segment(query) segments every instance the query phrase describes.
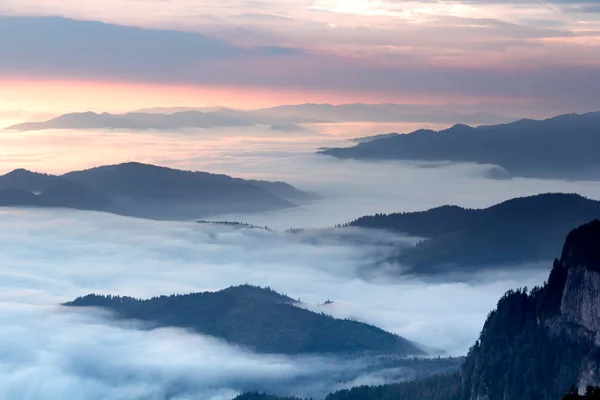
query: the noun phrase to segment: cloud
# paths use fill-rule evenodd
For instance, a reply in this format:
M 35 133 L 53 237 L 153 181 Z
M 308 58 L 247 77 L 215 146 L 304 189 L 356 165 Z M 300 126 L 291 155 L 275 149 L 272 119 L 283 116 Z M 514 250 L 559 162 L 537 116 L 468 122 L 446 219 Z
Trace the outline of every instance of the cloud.
M 0 266 L 0 397 L 7 399 L 179 399 L 227 400 L 243 389 L 255 389 L 316 396 L 353 383 L 377 383 L 410 375 L 411 371 L 370 371 L 360 362 L 320 357 L 290 357 L 257 355 L 213 339 L 173 329 L 145 330 L 143 325 L 111 321 L 106 314 L 61 309 L 57 304 L 91 292 L 149 297 L 154 295 L 214 290 L 245 283 L 269 286 L 305 302 L 305 307 L 339 316 L 356 318 L 454 355 L 463 355 L 476 338 L 488 313 L 507 289 L 540 284 L 547 276 L 551 261 L 508 271 L 500 269 L 469 277 L 446 276 L 443 281 L 397 278 L 384 273 L 366 274 L 369 266 L 398 247 L 410 245 L 416 239 L 380 232 L 322 230 L 291 234 L 196 224 L 147 221 L 102 214 L 61 210 L 30 210 L 0 209 Z M 472 206 L 489 205 L 510 196 L 561 189 L 600 197 L 600 185 L 589 183 L 525 180 L 494 181 L 481 178 L 486 166 L 450 165 L 438 168 L 419 168 L 418 163 L 375 163 L 346 162 L 303 154 L 325 139 L 309 130 L 296 138 L 259 136 L 254 128 L 240 136 L 213 131 L 214 138 L 190 134 L 127 135 L 122 133 L 52 133 L 45 139 L 35 135 L 10 138 L 23 162 L 45 163 L 62 154 L 61 165 L 70 170 L 70 163 L 93 162 L 85 149 L 94 149 L 94 154 L 124 157 L 137 154 L 175 166 L 287 180 L 326 196 L 324 200 L 291 213 L 235 216 L 241 220 L 280 227 L 339 224 L 366 213 L 421 209 L 448 202 Z M 125 152 L 114 155 L 114 148 L 123 148 Z M 334 300 L 332 305 L 320 306 L 325 300 Z
M 345 223 L 361 216 L 381 212 L 416 211 L 446 204 L 453 204 L 469 207 L 487 207 L 511 198 L 549 192 L 577 193 L 600 200 L 600 182 L 572 182 L 518 178 L 500 181 L 487 179 L 488 165 L 454 164 L 430 168 L 430 163 L 416 162 L 392 162 L 372 163 L 349 160 L 343 161 L 328 157 L 311 154 L 320 146 L 332 147 L 348 145 L 347 138 L 367 136 L 385 132 L 409 132 L 423 127 L 440 129 L 445 127 L 438 124 L 423 123 L 405 124 L 371 124 L 349 123 L 308 126 L 303 131 L 282 134 L 267 127 L 252 127 L 244 129 L 217 129 L 209 131 L 162 132 L 146 133 L 91 131 L 59 131 L 37 132 L 16 135 L 9 133 L 3 135 L 3 156 L 0 174 L 22 167 L 44 172 L 59 173 L 102 165 L 133 161 L 157 164 L 187 170 L 197 170 L 255 179 L 280 180 L 288 182 L 303 190 L 316 192 L 323 197 L 320 201 L 294 209 L 259 215 L 233 215 L 224 217 L 285 230 L 291 227 L 321 227 Z
M 218 9 L 206 4 L 210 16 L 200 12 L 199 6 L 186 2 L 160 2 L 114 1 L 99 9 L 90 3 L 74 6 L 29 1 L 17 4 L 10 2 L 4 5 L 5 12 L 28 15 L 55 14 L 127 24 L 122 26 L 57 18 L 31 17 L 2 17 L 3 36 L 10 39 L 0 41 L 0 49 L 5 56 L 0 62 L 0 70 L 6 76 L 16 76 L 195 85 L 235 85 L 241 91 L 249 87 L 260 87 L 266 90 L 324 90 L 343 93 L 352 92 L 365 96 L 377 94 L 383 99 L 393 94 L 399 99 L 418 96 L 436 100 L 471 99 L 507 100 L 540 99 L 578 106 L 598 103 L 598 87 L 588 82 L 598 82 L 600 20 L 572 16 L 553 5 L 541 6 L 532 2 L 520 5 L 518 17 L 511 2 L 376 2 L 380 8 L 395 10 L 392 14 L 360 14 L 359 6 L 351 15 L 310 11 L 308 2 L 294 1 L 289 12 L 272 2 L 251 3 L 231 0 Z M 568 7 L 597 7 L 592 3 L 568 3 Z M 125 7 L 131 12 L 107 12 Z M 471 82 L 471 76 L 482 76 L 477 82 Z M 564 82 L 564 86 L 556 89 L 555 82 Z
M 344 237 L 337 233 L 313 232 L 298 235 L 252 230 L 239 230 L 192 224 L 164 223 L 123 218 L 99 214 L 62 211 L 29 211 L 1 210 L 5 227 L 0 234 L 2 240 L 1 251 L 3 303 L 48 307 L 90 292 L 121 294 L 144 297 L 161 294 L 216 290 L 232 285 L 246 283 L 270 286 L 310 304 L 317 304 L 329 299 L 336 301 L 339 315 L 356 316 L 428 345 L 447 349 L 456 354 L 464 352 L 477 333 L 488 311 L 505 290 L 521 283 L 541 280 L 542 274 L 525 273 L 520 277 L 493 279 L 483 284 L 422 282 L 399 280 L 381 276 L 368 281 L 361 278 L 361 270 L 400 246 L 409 244 L 415 241 L 385 233 L 351 231 Z M 470 295 L 482 299 L 470 308 L 465 308 Z M 418 295 L 424 291 L 431 296 Z
M 0 16 L 0 35 L 4 38 L 0 43 L 0 51 L 3 55 L 0 68 L 6 71 L 43 71 L 47 74 L 86 75 L 102 78 L 119 77 L 120 73 L 131 76 L 138 74 L 147 78 L 174 73 L 179 69 L 203 60 L 242 59 L 246 57 L 263 55 L 267 56 L 291 54 L 293 50 L 274 47 L 262 48 L 255 52 L 237 47 L 216 39 L 209 38 L 200 34 L 169 30 L 162 30 L 114 25 L 91 21 L 79 21 L 56 17 L 12 17 Z
M 0 395 L 4 399 L 51 399 L 66 398 L 79 400 L 108 399 L 228 399 L 244 390 L 259 389 L 284 392 L 296 390 L 308 395 L 321 394 L 319 387 L 299 387 L 300 380 L 311 379 L 324 385 L 333 383 L 318 379 L 318 373 L 341 378 L 340 369 L 342 365 L 359 376 L 362 365 L 353 366 L 342 361 L 320 357 L 292 357 L 256 355 L 211 338 L 173 329 L 144 330 L 132 323 L 114 324 L 102 314 L 67 312 L 47 307 L 19 307 L 3 304 L 0 308 L 0 320 L 5 328 L 0 332 L 2 361 L 0 365 Z
M 239 230 L 193 224 L 170 224 L 84 213 L 0 210 L 3 220 L 7 223 L 0 234 L 3 240 L 10 235 L 14 240 L 0 244 L 0 263 L 5 267 L 0 274 L 0 322 L 4 326 L 0 336 L 0 396 L 4 399 L 173 399 L 227 399 L 244 390 L 262 390 L 318 397 L 347 381 L 354 381 L 368 371 L 367 361 L 338 359 L 333 357 L 257 355 L 212 338 L 191 334 L 175 329 L 146 330 L 144 326 L 131 322 L 114 322 L 104 313 L 59 308 L 56 304 L 87 292 L 124 293 L 145 297 L 165 293 L 219 289 L 238 282 L 260 282 L 264 285 L 303 280 L 332 280 L 334 276 L 353 276 L 343 263 L 373 256 L 358 252 L 346 255 L 346 246 L 336 237 L 292 237 L 268 232 Z M 410 371 L 397 371 L 393 377 L 409 376 Z M 391 240 L 381 235 L 381 239 L 389 246 Z M 296 251 L 304 252 L 306 257 L 295 256 Z M 314 291 L 305 295 L 320 296 Z

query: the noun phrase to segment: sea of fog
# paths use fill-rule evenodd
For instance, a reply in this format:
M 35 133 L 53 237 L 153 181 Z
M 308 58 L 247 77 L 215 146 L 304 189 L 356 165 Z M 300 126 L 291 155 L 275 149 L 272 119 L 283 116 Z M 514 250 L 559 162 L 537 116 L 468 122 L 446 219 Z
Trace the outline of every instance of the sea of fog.
M 446 349 L 450 355 L 463 355 L 476 338 L 486 316 L 501 295 L 509 288 L 542 283 L 548 268 L 480 274 L 468 282 L 422 281 L 388 276 L 383 272 L 366 280 L 360 270 L 396 248 L 414 243 L 413 238 L 355 230 L 317 230 L 296 234 L 191 223 L 156 222 L 98 213 L 66 210 L 4 210 L 0 212 L 0 324 L 0 397 L 7 399 L 185 399 L 189 398 L 224 399 L 233 397 L 241 387 L 281 391 L 314 396 L 351 385 L 337 376 L 361 365 L 330 357 L 292 357 L 254 354 L 216 340 L 174 329 L 142 330 L 134 323 L 116 323 L 101 313 L 61 308 L 60 303 L 88 293 L 117 294 L 146 298 L 154 295 L 215 290 L 246 283 L 270 287 L 303 301 L 308 308 L 371 323 L 433 348 Z M 375 376 L 359 377 L 352 383 L 383 383 Z M 333 305 L 321 306 L 327 300 L 335 301 Z M 194 392 L 198 397 L 185 397 Z
M 476 339 L 486 316 L 507 289 L 541 284 L 547 276 L 551 262 L 478 274 L 462 281 L 449 277 L 423 281 L 379 273 L 364 275 L 365 268 L 399 247 L 411 245 L 416 239 L 381 232 L 326 229 L 364 215 L 380 212 L 421 210 L 444 204 L 482 208 L 513 197 L 546 192 L 575 192 L 600 200 L 600 183 L 525 179 L 494 180 L 486 178 L 487 165 L 404 162 L 369 163 L 339 160 L 313 154 L 318 147 L 348 145 L 347 138 L 415 128 L 411 126 L 395 128 L 385 125 L 339 124 L 308 126 L 303 132 L 275 132 L 265 127 L 177 132 L 53 131 L 22 133 L 0 132 L 0 174 L 19 167 L 55 173 L 130 160 L 258 179 L 283 180 L 319 195 L 320 199 L 294 209 L 262 214 L 226 215 L 214 217 L 271 226 L 277 231 L 242 229 L 213 225 L 148 221 L 99 213 L 62 210 L 0 209 L 0 397 L 7 399 L 203 399 L 218 400 L 232 398 L 244 386 L 264 390 L 285 387 L 291 393 L 314 396 L 356 383 L 381 383 L 370 375 L 345 383 L 338 374 L 361 366 L 334 358 L 269 356 L 254 354 L 219 341 L 173 329 L 144 330 L 134 323 L 116 323 L 103 314 L 61 309 L 60 303 L 91 292 L 145 297 L 164 294 L 217 290 L 245 283 L 270 287 L 303 301 L 307 308 L 371 323 L 432 348 L 445 350 L 452 355 L 464 355 Z M 294 235 L 283 231 L 291 227 L 321 227 Z M 319 305 L 328 299 L 335 301 L 325 309 Z
M 215 219 L 240 220 L 279 229 L 294 227 L 325 227 L 344 223 L 361 216 L 381 212 L 416 211 L 446 204 L 454 204 L 467 207 L 486 207 L 511 198 L 546 192 L 574 192 L 600 200 L 600 182 L 571 182 L 517 178 L 506 180 L 488 179 L 487 172 L 494 167 L 485 165 L 418 162 L 362 162 L 350 160 L 343 161 L 313 153 L 320 147 L 347 146 L 352 144 L 346 139 L 391 131 L 408 132 L 417 128 L 418 124 L 369 124 L 349 123 L 306 125 L 304 130 L 291 132 L 272 131 L 269 127 L 260 126 L 248 128 L 197 130 L 178 132 L 69 131 L 47 131 L 20 133 L 0 131 L 0 147 L 2 151 L 0 174 L 20 167 L 51 173 L 63 173 L 72 170 L 130 161 L 146 162 L 177 168 L 227 174 L 237 177 L 286 181 L 303 190 L 314 192 L 321 196 L 321 200 L 293 209 L 258 215 L 224 215 Z M 434 128 L 441 126 L 423 124 Z

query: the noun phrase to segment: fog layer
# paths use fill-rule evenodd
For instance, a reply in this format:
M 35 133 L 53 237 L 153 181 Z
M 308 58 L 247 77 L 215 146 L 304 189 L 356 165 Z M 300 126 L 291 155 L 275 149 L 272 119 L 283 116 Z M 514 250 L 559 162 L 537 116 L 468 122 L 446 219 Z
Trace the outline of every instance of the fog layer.
M 1 209 L 0 214 L 4 228 L 0 231 L 1 299 L 4 312 L 29 314 L 41 307 L 49 307 L 88 293 L 118 294 L 142 297 L 164 294 L 214 290 L 245 283 L 270 287 L 306 302 L 309 308 L 328 300 L 335 301 L 324 310 L 337 316 L 358 318 L 427 345 L 446 350 L 455 355 L 463 354 L 474 340 L 486 315 L 506 289 L 541 283 L 551 264 L 540 263 L 540 271 L 482 274 L 465 283 L 424 282 L 379 275 L 364 279 L 363 269 L 398 247 L 413 244 L 415 239 L 380 232 L 349 230 L 342 234 L 334 231 L 309 231 L 298 234 L 280 233 L 254 229 L 238 229 L 203 224 L 155 222 L 91 212 Z M 54 310 L 44 308 L 53 319 Z
M 547 277 L 551 261 L 528 268 L 482 273 L 461 283 L 443 276 L 439 281 L 420 281 L 366 273 L 368 266 L 402 246 L 412 244 L 417 240 L 382 232 L 318 230 L 294 234 L 189 223 L 154 222 L 99 213 L 58 210 L 0 210 L 0 324 L 0 397 L 7 399 L 194 399 L 227 399 L 244 389 L 271 390 L 314 396 L 354 383 L 382 383 L 382 378 L 365 373 L 361 364 L 326 358 L 285 357 L 257 355 L 208 338 L 171 329 L 146 331 L 133 324 L 115 324 L 104 314 L 64 311 L 58 304 L 89 293 L 116 294 L 139 297 L 213 290 L 246 283 L 268 286 L 303 301 L 305 307 L 343 317 L 356 318 L 453 355 L 463 355 L 475 341 L 486 316 L 506 289 L 539 284 Z M 250 178 L 282 180 L 323 196 L 320 200 L 287 212 L 222 216 L 216 219 L 233 219 L 283 229 L 290 227 L 330 226 L 372 213 L 418 210 L 449 203 L 472 207 L 486 207 L 508 198 L 544 192 L 574 192 L 600 199 L 600 184 L 523 179 L 493 180 L 485 177 L 489 167 L 465 164 L 371 163 L 338 160 L 311 154 L 317 147 L 338 145 L 347 138 L 382 133 L 381 127 L 331 126 L 323 125 L 292 133 L 271 132 L 259 127 L 246 130 L 172 133 L 88 132 L 0 134 L 2 152 L 1 173 L 19 167 L 56 173 L 131 160 Z M 327 299 L 335 303 L 322 306 Z
M 184 132 L 73 132 L 48 131 L 17 134 L 0 131 L 0 141 L 4 154 L 0 167 L 2 173 L 20 167 L 55 173 L 129 161 L 138 161 L 185 169 L 200 170 L 253 179 L 283 180 L 303 190 L 316 192 L 322 196 L 322 200 L 299 208 L 265 215 L 230 215 L 217 218 L 241 220 L 280 229 L 292 227 L 327 226 L 344 223 L 364 215 L 382 212 L 415 211 L 446 204 L 453 204 L 469 207 L 487 207 L 510 198 L 546 192 L 574 192 L 600 200 L 600 182 L 574 182 L 518 178 L 502 180 L 488 179 L 489 171 L 494 167 L 484 165 L 414 162 L 399 162 L 371 163 L 355 161 L 344 161 L 313 154 L 316 149 L 325 146 L 351 145 L 345 139 L 394 131 L 407 132 L 422 127 L 440 128 L 429 124 L 356 124 L 323 124 L 307 125 L 305 130 L 294 132 L 277 132 L 265 127 L 256 127 L 235 129 L 192 130 Z

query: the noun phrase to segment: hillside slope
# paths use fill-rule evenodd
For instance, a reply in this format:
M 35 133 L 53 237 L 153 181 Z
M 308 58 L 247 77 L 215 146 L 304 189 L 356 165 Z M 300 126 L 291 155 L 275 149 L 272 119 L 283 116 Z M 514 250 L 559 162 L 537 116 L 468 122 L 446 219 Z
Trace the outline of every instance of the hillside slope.
M 400 355 L 421 355 L 425 353 L 408 340 L 370 325 L 350 320 L 341 320 L 322 314 L 318 314 L 296 306 L 293 299 L 270 290 L 246 285 L 229 288 L 221 291 L 158 297 L 147 300 L 141 300 L 125 297 L 87 295 L 64 305 L 74 307 L 103 307 L 114 311 L 118 317 L 148 321 L 159 326 L 178 327 L 221 338 L 230 342 L 242 345 L 258 352 L 290 354 L 313 353 L 380 353 Z
M 0 206 L 11 206 L 61 207 L 104 211 L 122 215 L 162 220 L 191 220 L 217 214 L 228 213 L 260 212 L 295 207 L 295 201 L 305 201 L 314 197 L 282 182 L 252 181 L 204 172 L 186 171 L 146 164 L 132 162 L 122 164 L 98 167 L 86 170 L 70 172 L 61 176 L 42 174 L 21 169 L 13 171 L 0 177 Z
M 600 146 L 600 112 L 582 114 L 567 114 L 544 120 L 522 120 L 506 124 L 481 126 L 474 128 L 461 123 L 443 131 L 423 130 L 364 143 L 348 148 L 327 149 L 318 153 L 344 159 L 348 158 L 366 160 L 417 160 L 471 162 L 498 165 L 514 176 L 569 179 L 596 180 L 600 179 L 600 160 L 595 149 Z
M 466 209 L 454 206 L 445 206 L 421 212 L 382 214 L 360 218 L 347 225 L 365 228 L 385 229 L 425 238 L 414 247 L 403 251 L 393 259 L 406 265 L 411 273 L 430 273 L 462 270 L 469 271 L 484 267 L 516 264 L 554 259 L 556 249 L 561 247 L 565 236 L 572 228 L 595 218 L 600 218 L 600 202 L 572 194 L 550 193 L 527 197 L 512 199 L 485 209 Z

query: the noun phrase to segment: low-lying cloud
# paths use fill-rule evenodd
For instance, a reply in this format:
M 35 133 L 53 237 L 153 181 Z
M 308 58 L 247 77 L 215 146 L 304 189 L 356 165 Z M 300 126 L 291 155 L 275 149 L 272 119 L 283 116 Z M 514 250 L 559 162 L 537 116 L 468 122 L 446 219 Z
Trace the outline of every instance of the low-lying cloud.
M 341 361 L 318 357 L 291 357 L 258 355 L 242 350 L 212 338 L 174 329 L 141 330 L 133 323 L 115 324 L 101 314 L 72 312 L 49 307 L 28 308 L 21 306 L 7 310 L 4 304 L 0 318 L 4 328 L 0 336 L 0 352 L 3 356 L 0 371 L 0 395 L 4 399 L 179 399 L 230 399 L 241 390 L 256 389 L 282 391 L 284 387 L 311 395 L 322 393 L 323 387 L 299 388 L 299 381 L 311 379 L 322 385 L 324 380 L 317 378 L 318 374 L 339 378 Z M 362 366 L 346 363 L 345 367 L 358 374 Z
M 363 162 L 351 160 L 338 160 L 331 157 L 312 154 L 319 147 L 349 145 L 344 139 L 392 131 L 409 132 L 421 126 L 414 124 L 346 124 L 307 124 L 304 131 L 288 133 L 275 132 L 264 126 L 235 129 L 189 130 L 184 132 L 60 131 L 54 130 L 16 134 L 7 132 L 1 133 L 3 152 L 0 174 L 20 167 L 42 172 L 61 174 L 69 171 L 129 161 L 137 161 L 187 170 L 206 171 L 250 179 L 283 180 L 301 189 L 322 195 L 320 200 L 297 208 L 265 214 L 216 216 L 218 220 L 238 220 L 281 230 L 306 227 L 324 227 L 346 223 L 361 216 L 382 213 L 424 210 L 433 207 L 449 204 L 475 208 L 487 207 L 512 198 L 550 192 L 576 193 L 600 200 L 600 182 L 583 182 L 518 178 L 502 180 L 488 179 L 489 172 L 494 166 L 463 163 L 400 162 Z
M 214 225 L 146 221 L 90 212 L 1 209 L 0 215 L 3 225 L 0 235 L 0 312 L 0 397 L 7 399 L 218 399 L 229 399 L 242 390 L 253 389 L 317 396 L 355 382 L 382 383 L 390 373 L 397 379 L 408 371 L 367 372 L 361 363 L 322 357 L 258 355 L 214 339 L 174 329 L 146 330 L 132 322 L 116 322 L 101 312 L 64 309 L 57 304 L 91 292 L 149 297 L 154 295 L 214 290 L 245 283 L 271 287 L 306 302 L 306 307 L 372 323 L 429 346 L 446 350 L 455 355 L 463 355 L 475 339 L 488 312 L 506 289 L 541 283 L 548 271 L 514 272 L 509 276 L 483 274 L 478 281 L 462 283 L 420 282 L 380 275 L 364 280 L 359 271 L 395 247 L 414 244 L 413 239 L 382 232 L 366 232 L 350 228 L 341 236 L 333 231 L 311 232 L 296 234 L 232 228 Z M 318 306 L 326 300 L 334 300 L 333 305 Z
M 57 165 L 67 170 L 132 160 L 258 179 L 284 180 L 321 195 L 321 199 L 293 210 L 266 214 L 219 216 L 215 219 L 234 219 L 275 228 L 280 232 L 242 229 L 206 224 L 159 222 L 120 217 L 101 213 L 53 210 L 0 209 L 0 324 L 0 397 L 11 400 L 32 399 L 229 399 L 241 390 L 252 389 L 318 397 L 327 392 L 354 384 L 378 384 L 393 378 L 410 377 L 411 371 L 370 371 L 362 363 L 322 357 L 292 357 L 259 355 L 216 340 L 174 329 L 145 330 L 143 326 L 111 320 L 106 314 L 61 309 L 60 303 L 88 293 L 117 294 L 147 298 L 155 295 L 215 290 L 246 283 L 269 287 L 302 300 L 308 309 L 368 322 L 434 349 L 446 350 L 450 355 L 462 355 L 473 344 L 489 311 L 507 289 L 543 283 L 551 266 L 550 261 L 511 270 L 498 269 L 469 277 L 448 276 L 422 281 L 369 271 L 369 266 L 400 247 L 413 245 L 416 239 L 384 232 L 322 229 L 293 234 L 281 231 L 291 227 L 323 227 L 350 221 L 359 216 L 381 212 L 421 210 L 444 204 L 486 207 L 509 198 L 544 192 L 574 192 L 600 199 L 600 183 L 520 179 L 494 180 L 486 178 L 487 166 L 467 164 L 437 164 L 413 162 L 369 163 L 339 160 L 310 154 L 316 147 L 338 144 L 348 137 L 385 132 L 380 124 L 357 128 L 351 124 L 311 126 L 296 135 L 275 133 L 262 126 L 232 132 L 228 130 L 150 133 L 114 132 L 44 132 L 3 136 L 3 170 L 21 167 L 60 173 L 47 167 Z

